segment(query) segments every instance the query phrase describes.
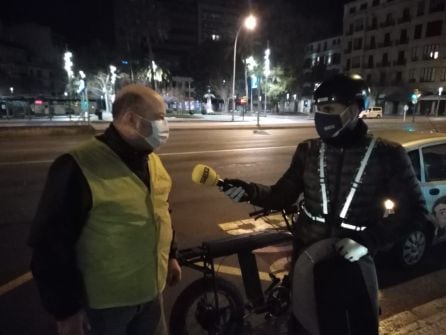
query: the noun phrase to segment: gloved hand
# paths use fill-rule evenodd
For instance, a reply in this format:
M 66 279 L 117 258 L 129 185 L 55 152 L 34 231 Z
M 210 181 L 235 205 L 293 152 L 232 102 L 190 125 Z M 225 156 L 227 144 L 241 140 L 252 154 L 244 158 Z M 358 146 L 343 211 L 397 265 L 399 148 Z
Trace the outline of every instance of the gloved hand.
M 224 193 L 235 202 L 244 202 L 249 201 L 252 195 L 253 191 L 253 186 L 239 179 L 224 179 L 225 186 L 221 188 Z
M 351 262 L 355 262 L 357 261 L 368 253 L 368 249 L 364 246 L 353 240 L 349 238 L 343 238 L 336 243 L 336 248 L 337 252 L 347 260 Z

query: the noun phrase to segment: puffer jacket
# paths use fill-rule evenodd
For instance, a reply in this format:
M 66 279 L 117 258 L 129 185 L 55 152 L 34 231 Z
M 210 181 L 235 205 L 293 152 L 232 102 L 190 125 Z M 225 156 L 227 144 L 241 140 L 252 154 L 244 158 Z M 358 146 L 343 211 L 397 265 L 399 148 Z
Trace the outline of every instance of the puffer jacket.
M 426 219 L 427 212 L 420 188 L 409 159 L 404 149 L 398 144 L 378 138 L 362 177 L 360 184 L 352 201 L 344 221 L 350 225 L 366 227 L 362 232 L 346 229 L 340 227 L 342 221 L 339 216 L 372 136 L 366 134 L 367 128 L 361 120 L 356 129 L 341 141 L 326 143 L 325 160 L 325 178 L 328 200 L 328 214 L 325 218 L 325 223 L 320 223 L 313 220 L 301 210 L 295 228 L 295 232 L 300 245 L 304 247 L 324 238 L 333 237 L 349 237 L 364 245 L 373 253 L 382 247 L 395 242 L 409 232 L 415 225 L 422 224 Z M 287 208 L 296 201 L 302 192 L 304 196 L 304 207 L 314 216 L 323 217 L 321 185 L 319 171 L 319 151 L 322 139 L 310 139 L 299 144 L 288 169 L 274 186 L 251 184 L 253 188 L 251 203 L 262 207 L 274 209 Z M 388 198 L 395 203 L 394 214 L 384 217 L 384 202 Z

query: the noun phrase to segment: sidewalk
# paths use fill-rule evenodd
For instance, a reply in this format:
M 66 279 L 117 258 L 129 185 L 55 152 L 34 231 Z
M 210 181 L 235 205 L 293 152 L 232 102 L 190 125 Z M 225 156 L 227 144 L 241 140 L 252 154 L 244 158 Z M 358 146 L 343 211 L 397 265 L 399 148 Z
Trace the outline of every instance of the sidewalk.
M 314 121 L 313 116 L 305 115 L 283 115 L 269 114 L 266 116 L 260 116 L 259 121 L 255 115 L 247 115 L 245 116 L 235 115 L 233 119 L 232 114 L 224 114 L 217 113 L 213 114 L 174 115 L 168 114 L 166 118 L 173 128 L 181 128 L 185 125 L 190 126 L 190 125 L 201 126 L 208 123 L 217 123 L 221 125 L 227 124 L 232 126 L 236 125 L 257 126 L 257 120 L 260 126 L 267 125 L 306 124 L 312 124 Z M 19 119 L 0 119 L 0 127 L 35 126 L 87 125 L 89 123 L 96 128 L 97 127 L 107 126 L 112 120 L 98 120 L 96 116 L 91 117 L 90 122 L 77 118 L 69 118 L 65 116 L 56 116 L 51 119 L 47 118 Z
M 259 120 L 259 127 L 256 116 L 240 116 L 236 115 L 233 122 L 231 114 L 209 114 L 205 115 L 197 114 L 193 115 L 175 116 L 167 116 L 170 129 L 174 130 L 201 129 L 205 130 L 214 128 L 223 129 L 262 129 L 281 128 L 304 127 L 314 127 L 314 122 L 313 118 L 307 115 L 275 115 L 261 116 Z M 7 137 L 16 135 L 19 133 L 26 136 L 30 135 L 77 134 L 100 132 L 104 131 L 109 125 L 111 121 L 101 121 L 91 118 L 90 122 L 79 120 L 70 119 L 65 116 L 59 116 L 52 119 L 47 118 L 25 119 L 0 119 L 0 137 Z
M 446 297 L 442 297 L 431 301 L 427 303 L 406 311 L 399 313 L 381 321 L 380 324 L 380 335 L 422 335 L 439 335 L 446 334 Z
M 301 115 L 289 114 L 269 114 L 266 116 L 261 115 L 259 119 L 254 115 L 235 115 L 233 120 L 231 114 L 226 114 L 214 113 L 216 114 L 172 115 L 166 115 L 170 128 L 174 130 L 191 129 L 208 129 L 212 128 L 225 129 L 237 128 L 250 129 L 260 129 L 306 127 L 314 127 L 314 119 L 313 115 L 299 114 Z M 47 118 L 23 119 L 0 119 L 0 128 L 4 133 L 7 129 L 12 130 L 21 128 L 26 132 L 38 133 L 40 131 L 44 133 L 54 132 L 54 128 L 59 128 L 59 131 L 71 128 L 84 128 L 93 127 L 96 132 L 102 131 L 108 127 L 110 120 L 99 121 L 94 115 L 89 122 L 78 119 L 70 119 L 65 116 L 56 116 L 51 119 Z M 402 123 L 401 117 L 388 116 L 385 123 Z M 370 120 L 367 122 L 379 122 L 379 120 Z M 45 130 L 44 128 L 51 128 Z

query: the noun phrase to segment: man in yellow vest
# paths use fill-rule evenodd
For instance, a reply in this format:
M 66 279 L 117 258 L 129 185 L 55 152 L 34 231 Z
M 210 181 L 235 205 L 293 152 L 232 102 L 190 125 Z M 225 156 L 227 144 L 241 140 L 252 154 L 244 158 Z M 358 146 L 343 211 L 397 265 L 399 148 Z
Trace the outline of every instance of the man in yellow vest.
M 171 180 L 159 158 L 153 151 L 167 141 L 169 133 L 163 99 L 154 91 L 141 85 L 132 84 L 124 87 L 118 94 L 113 106 L 113 121 L 103 134 L 92 139 L 56 159 L 50 168 L 46 184 L 31 231 L 29 243 L 33 250 L 31 268 L 46 310 L 56 318 L 58 333 L 64 335 L 102 334 L 107 335 L 133 335 L 166 334 L 161 296 L 166 284 L 173 285 L 181 279 L 181 270 L 175 258 L 175 247 L 168 202 Z

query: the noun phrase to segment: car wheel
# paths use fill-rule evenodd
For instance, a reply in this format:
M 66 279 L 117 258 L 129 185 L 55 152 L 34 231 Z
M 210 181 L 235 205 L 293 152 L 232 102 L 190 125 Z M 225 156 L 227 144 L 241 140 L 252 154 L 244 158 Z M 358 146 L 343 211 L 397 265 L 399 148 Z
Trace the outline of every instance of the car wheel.
M 397 244 L 395 252 L 396 252 L 397 261 L 404 267 L 407 268 L 413 267 L 419 264 L 423 258 L 425 254 L 427 247 L 427 237 L 424 231 L 416 230 L 407 235 L 402 241 Z
M 383 116 L 379 114 L 376 116 L 378 119 L 382 117 Z

